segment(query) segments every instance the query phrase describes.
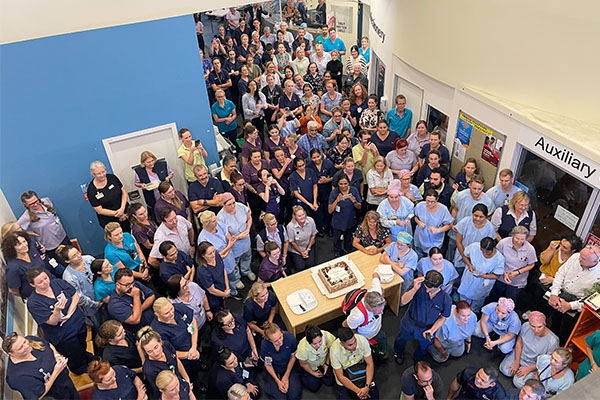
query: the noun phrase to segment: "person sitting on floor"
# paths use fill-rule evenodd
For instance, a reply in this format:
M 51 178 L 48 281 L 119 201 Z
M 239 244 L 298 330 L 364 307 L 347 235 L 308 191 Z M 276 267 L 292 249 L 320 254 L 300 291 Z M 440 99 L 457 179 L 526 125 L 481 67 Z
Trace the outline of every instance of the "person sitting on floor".
M 490 303 L 483 307 L 480 322 L 476 327 L 474 334 L 478 337 L 485 338 L 484 348 L 492 350 L 496 345 L 503 354 L 507 354 L 512 351 L 516 341 L 516 337 L 520 331 L 521 327 L 521 322 L 516 312 L 514 312 L 514 303 L 513 299 L 501 297 L 497 302 Z

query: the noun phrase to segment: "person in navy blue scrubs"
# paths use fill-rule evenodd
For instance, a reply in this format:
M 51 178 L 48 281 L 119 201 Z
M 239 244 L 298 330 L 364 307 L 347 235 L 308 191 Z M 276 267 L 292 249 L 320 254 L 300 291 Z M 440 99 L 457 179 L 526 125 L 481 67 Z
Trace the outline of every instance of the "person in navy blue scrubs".
M 265 383 L 265 391 L 270 398 L 275 399 L 300 399 L 302 396 L 302 386 L 298 372 L 294 367 L 296 359 L 294 354 L 297 348 L 297 341 L 293 334 L 286 332 L 282 332 L 278 325 L 274 324 L 270 324 L 265 329 L 265 340 L 262 341 L 260 353 L 260 357 L 263 361 L 267 373 L 264 377 Z
M 26 276 L 27 271 L 33 268 L 40 268 L 48 270 L 46 263 L 35 246 L 35 240 L 32 241 L 30 236 L 22 230 L 7 234 L 2 240 L 1 248 L 3 256 L 6 261 L 6 277 L 9 292 L 16 296 L 25 299 L 29 297 L 33 291 L 33 289 L 28 282 Z
M 156 384 L 156 380 L 157 376 L 161 371 L 168 370 L 172 371 L 179 379 L 184 381 L 189 384 L 191 382 L 188 374 L 180 360 L 177 357 L 175 348 L 168 341 L 163 341 L 160 335 L 147 325 L 138 332 L 138 338 L 140 347 L 146 358 L 143 364 L 142 369 L 143 375 L 150 384 L 155 395 L 159 393 Z
M 106 361 L 93 360 L 88 367 L 88 375 L 95 385 L 92 400 L 112 400 L 116 399 L 123 400 L 147 400 L 146 389 L 140 378 L 136 376 L 135 372 L 124 366 L 112 366 Z
M 111 293 L 107 308 L 108 314 L 110 318 L 121 322 L 126 329 L 136 332 L 142 327 L 150 324 L 154 318 L 154 314 L 151 308 L 155 299 L 155 295 L 153 291 L 142 284 L 134 280 L 133 271 L 126 268 L 121 268 L 114 274 L 115 286 L 115 290 Z
M 195 268 L 196 264 L 190 256 L 183 252 L 178 250 L 173 241 L 168 240 L 161 243 L 159 247 L 159 251 L 163 258 L 159 269 L 159 273 L 161 278 L 166 285 L 170 277 L 176 274 L 180 274 L 188 280 L 193 280 L 195 273 Z
M 216 323 L 211 335 L 211 346 L 214 354 L 216 355 L 216 349 L 221 345 L 230 348 L 236 355 L 239 360 L 245 360 L 250 358 L 255 361 L 259 359 L 256 345 L 252 333 L 245 320 L 241 317 L 233 314 L 227 309 L 221 309 L 214 317 Z
M 317 177 L 317 201 L 319 205 L 319 211 L 322 216 L 322 226 L 317 226 L 317 229 L 321 232 L 330 233 L 331 216 L 327 211 L 327 204 L 332 188 L 332 184 L 333 176 L 337 171 L 332 161 L 324 157 L 319 149 L 312 149 L 310 152 L 310 157 L 311 161 L 308 163 L 307 168 L 313 170 Z
M 248 293 L 247 299 L 244 305 L 243 316 L 249 327 L 257 334 L 256 337 L 262 338 L 264 335 L 264 329 L 265 323 L 276 323 L 280 328 L 285 329 L 284 323 L 281 318 L 277 313 L 278 307 L 278 301 L 276 296 L 273 292 L 268 290 L 267 285 L 262 282 L 255 282 L 250 289 Z
M 201 349 L 198 348 L 198 335 L 199 331 L 197 325 L 192 309 L 183 304 L 172 304 L 166 297 L 161 297 L 155 301 L 153 306 L 156 317 L 150 326 L 159 333 L 164 340 L 172 344 L 177 352 L 177 355 L 186 369 L 192 376 L 192 381 L 196 380 L 196 373 L 200 370 L 208 370 L 208 366 L 200 360 L 200 353 Z
M 407 342 L 412 339 L 416 339 L 419 345 L 413 355 L 414 361 L 419 361 L 424 359 L 427 349 L 432 343 L 437 331 L 451 314 L 452 301 L 449 295 L 441 289 L 443 282 L 442 274 L 434 270 L 429 270 L 424 277 L 415 278 L 413 288 L 402 295 L 401 300 L 402 305 L 410 304 L 400 324 L 400 329 L 394 343 L 395 360 L 400 366 L 404 361 L 404 350 Z
M 334 257 L 338 257 L 344 254 L 354 251 L 352 244 L 353 236 L 357 223 L 357 212 L 361 207 L 361 196 L 359 192 L 355 187 L 351 187 L 347 176 L 342 175 L 337 182 L 337 187 L 331 193 L 328 200 L 328 212 L 332 214 L 331 225 L 333 233 L 333 245 Z M 342 249 L 341 235 L 345 236 Z
M 189 383 L 185 382 L 170 370 L 163 370 L 157 375 L 155 383 L 160 393 L 159 400 L 169 400 L 173 399 L 184 400 L 197 400 L 194 394 L 190 389 Z
M 62 279 L 55 279 L 51 281 L 45 269 L 35 268 L 27 271 L 27 278 L 34 290 L 27 302 L 27 307 L 36 322 L 44 331 L 45 339 L 54 345 L 58 351 L 68 359 L 69 370 L 76 374 L 86 373 L 88 363 L 92 360 L 92 355 L 86 351 L 86 340 L 87 332 L 84 315 L 78 307 L 79 295 L 71 285 Z
M 103 323 L 94 339 L 96 344 L 102 351 L 102 359 L 108 362 L 112 365 L 119 365 L 124 366 L 132 370 L 136 373 L 141 373 L 142 369 L 142 362 L 137 347 L 135 333 L 125 330 L 122 324 L 115 320 L 108 320 Z
M 295 171 L 290 175 L 290 191 L 295 199 L 294 203 L 303 207 L 314 220 L 320 236 L 322 236 L 323 224 L 323 217 L 320 211 L 318 201 L 318 177 L 314 170 L 306 168 L 306 160 L 297 156 L 294 160 L 294 167 Z
M 208 398 L 228 399 L 227 393 L 230 387 L 237 383 L 245 386 L 251 399 L 257 399 L 261 395 L 258 383 L 253 377 L 250 371 L 253 366 L 252 364 L 248 365 L 238 359 L 233 351 L 225 346 L 219 345 L 217 352 L 216 364 L 210 372 Z
M 2 345 L 2 349 L 9 356 L 6 368 L 6 380 L 10 388 L 20 393 L 24 399 L 37 399 L 46 396 L 58 399 L 79 399 L 79 395 L 71 379 L 67 367 L 67 359 L 52 349 L 49 343 L 43 339 L 33 336 L 23 337 L 14 332 L 6 336 Z
M 219 310 L 225 307 L 224 299 L 230 296 L 229 282 L 223 260 L 212 244 L 207 241 L 203 241 L 198 246 L 196 254 L 196 259 L 198 266 L 196 273 L 195 280 L 206 292 L 211 312 L 214 314 Z

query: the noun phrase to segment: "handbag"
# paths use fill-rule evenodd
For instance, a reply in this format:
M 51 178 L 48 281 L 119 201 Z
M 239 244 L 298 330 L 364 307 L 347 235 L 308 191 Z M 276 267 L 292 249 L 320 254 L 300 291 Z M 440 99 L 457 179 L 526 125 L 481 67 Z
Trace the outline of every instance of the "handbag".
M 344 369 L 344 375 L 355 385 L 360 388 L 364 387 L 366 384 L 366 371 L 367 365 L 364 360 L 360 362 Z

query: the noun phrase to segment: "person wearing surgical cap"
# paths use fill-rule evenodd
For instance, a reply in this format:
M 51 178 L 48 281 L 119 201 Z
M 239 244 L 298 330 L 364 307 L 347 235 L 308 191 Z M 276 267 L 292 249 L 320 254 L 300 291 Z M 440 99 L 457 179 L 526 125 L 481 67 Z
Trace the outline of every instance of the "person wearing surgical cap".
M 412 179 L 412 172 L 406 169 L 404 169 L 399 171 L 397 175 L 397 179 L 401 181 L 400 190 L 401 195 L 409 199 L 415 204 L 423 199 L 422 195 L 419 189 L 414 185 L 410 183 Z
M 385 251 L 381 254 L 379 261 L 383 264 L 390 264 L 394 272 L 402 277 L 403 281 L 402 283 L 401 294 L 405 293 L 412 288 L 414 280 L 414 271 L 416 270 L 418 261 L 418 256 L 414 250 L 410 246 L 413 238 L 408 232 L 401 232 L 397 235 L 395 243 L 386 247 Z
M 515 345 L 517 336 L 521 329 L 521 323 L 517 314 L 514 310 L 515 305 L 513 299 L 502 297 L 497 302 L 493 302 L 486 305 L 482 308 L 482 313 L 480 321 L 475 330 L 474 335 L 485 339 L 484 347 L 491 351 L 496 345 L 504 355 L 511 352 Z
M 411 219 L 414 217 L 414 204 L 407 198 L 401 195 L 401 181 L 394 178 L 388 186 L 388 193 L 387 198 L 380 203 L 377 210 L 380 216 L 380 221 L 383 226 L 391 230 L 392 241 L 395 241 L 399 232 L 406 232 L 412 235 Z
M 538 356 L 546 354 L 549 355 L 559 346 L 559 339 L 546 325 L 546 316 L 542 313 L 538 311 L 532 311 L 529 315 L 528 322 L 523 324 L 518 337 L 517 337 L 514 350 L 504 358 L 499 367 L 500 371 L 507 377 L 513 377 L 513 384 L 518 388 L 522 388 L 527 380 L 531 378 L 535 378 L 536 372 L 536 363 Z

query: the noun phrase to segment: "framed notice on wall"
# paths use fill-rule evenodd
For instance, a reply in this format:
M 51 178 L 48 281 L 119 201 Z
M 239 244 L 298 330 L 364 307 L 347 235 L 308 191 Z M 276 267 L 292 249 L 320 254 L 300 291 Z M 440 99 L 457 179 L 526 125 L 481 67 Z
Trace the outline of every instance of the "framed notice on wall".
M 492 128 L 470 116 L 461 110 L 459 114 L 452 154 L 451 168 L 450 173 L 452 177 L 456 176 L 468 158 L 472 158 L 476 161 L 480 173 L 485 179 L 485 187 L 486 189 L 494 185 L 498 166 L 506 138 L 506 136 L 496 131 Z

